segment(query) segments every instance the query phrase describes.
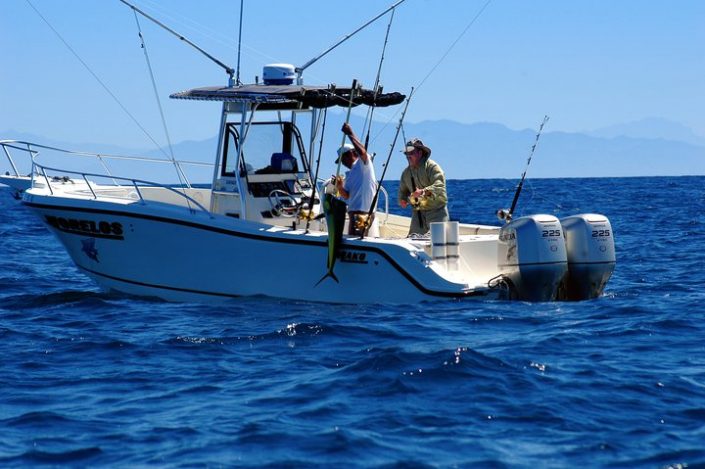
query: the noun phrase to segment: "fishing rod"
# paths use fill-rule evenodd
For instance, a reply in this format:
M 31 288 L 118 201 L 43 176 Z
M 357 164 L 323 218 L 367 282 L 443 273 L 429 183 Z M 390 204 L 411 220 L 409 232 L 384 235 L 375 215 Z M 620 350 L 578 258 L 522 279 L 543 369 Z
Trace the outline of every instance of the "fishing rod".
M 543 120 L 536 135 L 534 144 L 532 145 L 529 156 L 527 160 L 526 166 L 516 189 L 511 206 L 509 210 L 501 209 L 497 211 L 497 216 L 502 220 L 511 221 L 518 199 L 520 195 L 527 172 L 540 137 L 545 124 L 546 124 L 549 119 L 549 115 L 545 115 Z
M 463 30 L 449 46 L 437 62 L 430 69 L 422 80 L 415 86 L 416 90 L 420 89 L 446 58 L 472 26 L 474 25 L 493 0 L 486 0 L 485 4 L 482 6 L 476 14 L 469 22 Z M 375 138 L 381 134 L 397 115 L 398 111 L 392 115 L 377 133 Z M 404 135 L 404 139 L 406 142 L 406 138 Z M 402 134 L 404 133 L 402 128 Z
M 311 196 L 309 206 L 309 213 L 307 219 L 305 233 L 309 233 L 310 222 L 312 218 L 313 212 L 313 208 L 315 204 L 316 189 L 317 185 L 318 177 L 320 166 L 325 129 L 327 117 L 327 105 L 323 110 L 322 122 L 321 135 L 316 165 L 315 175 L 313 180 Z
M 353 105 L 355 95 L 355 91 L 356 91 L 358 87 L 358 83 L 357 79 L 353 79 L 352 85 L 351 87 L 350 94 L 346 116 L 345 123 L 349 123 L 351 112 Z M 336 172 L 336 180 L 340 173 L 340 169 L 342 161 L 342 158 L 339 157 L 338 160 Z M 342 139 L 340 146 L 341 147 L 344 145 L 347 137 L 344 133 Z
M 407 0 L 399 0 L 392 5 L 361 26 L 351 33 L 346 35 L 323 52 L 310 60 L 300 67 L 296 67 L 295 71 L 297 75 L 297 84 L 303 84 L 302 79 L 302 75 L 305 69 L 312 65 L 319 60 L 343 43 L 387 13 L 388 12 Z
M 224 69 L 229 76 L 231 82 L 232 82 L 235 71 L 230 67 L 207 52 L 185 37 L 138 8 L 125 0 L 118 0 L 121 2 L 151 21 L 194 48 L 215 63 Z
M 374 85 L 374 90 L 373 103 L 381 90 L 381 88 L 379 84 L 381 75 L 382 66 L 388 41 L 390 31 L 394 16 L 395 9 L 392 9 L 389 22 L 387 28 L 376 77 Z M 375 110 L 375 106 L 370 106 L 366 119 L 365 125 L 363 128 L 363 133 L 365 132 L 364 127 L 367 127 L 364 145 L 366 150 L 368 147 L 372 123 L 372 118 Z
M 371 225 L 371 218 L 376 206 L 383 181 L 391 159 L 395 145 L 397 140 L 411 99 L 414 93 L 414 88 L 412 87 L 401 115 L 396 130 L 394 138 L 390 146 L 389 154 L 385 163 L 383 172 L 380 179 L 377 184 L 377 188 L 366 218 L 365 223 L 366 225 L 362 232 L 360 239 L 364 239 L 365 233 Z

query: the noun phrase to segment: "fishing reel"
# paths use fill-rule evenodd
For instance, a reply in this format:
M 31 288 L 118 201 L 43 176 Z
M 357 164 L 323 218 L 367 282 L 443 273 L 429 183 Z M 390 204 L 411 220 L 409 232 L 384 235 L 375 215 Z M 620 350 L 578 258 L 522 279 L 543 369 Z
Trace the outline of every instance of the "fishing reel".
M 297 219 L 300 221 L 309 221 L 313 219 L 314 217 L 312 211 L 308 209 L 308 206 L 304 204 L 298 211 L 297 214 Z
M 297 212 L 296 216 L 299 221 L 312 221 L 319 220 L 325 217 L 325 213 L 321 212 L 317 214 L 312 210 L 308 207 L 310 206 L 306 203 L 302 203 Z
M 355 229 L 360 232 L 364 232 L 371 226 L 371 221 L 370 217 L 366 214 L 356 214 L 353 221 Z
M 506 209 L 500 209 L 496 211 L 496 215 L 498 219 L 504 221 L 508 223 L 512 220 L 512 215 L 510 211 Z
M 422 190 L 419 196 L 414 196 L 413 193 L 407 198 L 408 203 L 416 210 L 421 210 L 425 208 L 431 200 L 435 197 L 433 193 L 429 190 Z

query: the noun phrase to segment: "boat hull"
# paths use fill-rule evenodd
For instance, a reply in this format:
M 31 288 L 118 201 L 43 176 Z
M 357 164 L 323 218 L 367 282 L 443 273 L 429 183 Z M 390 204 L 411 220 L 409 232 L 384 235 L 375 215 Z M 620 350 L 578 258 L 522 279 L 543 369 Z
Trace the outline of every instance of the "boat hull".
M 287 230 L 257 223 L 193 212 L 186 209 L 165 207 L 156 211 L 153 204 L 114 204 L 93 200 L 71 201 L 64 205 L 66 199 L 27 194 L 23 203 L 38 214 L 65 247 L 75 264 L 104 288 L 135 295 L 158 297 L 170 301 L 216 301 L 234 297 L 260 295 L 292 299 L 340 303 L 406 303 L 427 300 L 493 296 L 491 290 L 471 289 L 465 284 L 452 281 L 440 275 L 421 253 L 399 241 L 395 243 L 371 240 L 344 239 L 335 270 L 338 281 L 328 277 L 317 285 L 326 272 L 328 250 L 327 237 L 324 233 L 305 233 L 301 230 Z

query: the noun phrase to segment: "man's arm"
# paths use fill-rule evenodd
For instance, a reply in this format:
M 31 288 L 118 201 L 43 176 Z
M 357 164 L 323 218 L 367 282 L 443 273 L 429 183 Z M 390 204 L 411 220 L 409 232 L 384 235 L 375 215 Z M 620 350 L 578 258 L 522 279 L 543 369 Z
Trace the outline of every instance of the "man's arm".
M 343 133 L 348 136 L 352 144 L 362 160 L 366 164 L 368 163 L 369 159 L 367 152 L 365 148 L 361 143 L 348 123 L 344 123 L 342 129 Z
M 406 208 L 408 204 L 408 197 L 410 196 L 412 189 L 408 185 L 407 177 L 406 179 L 405 176 L 408 169 L 405 169 L 402 174 L 400 178 L 398 193 L 398 202 L 402 208 Z
M 443 170 L 437 163 L 433 162 L 428 166 L 428 174 L 431 181 L 430 185 L 424 188 L 424 195 L 431 196 L 444 202 L 447 201 L 445 177 Z

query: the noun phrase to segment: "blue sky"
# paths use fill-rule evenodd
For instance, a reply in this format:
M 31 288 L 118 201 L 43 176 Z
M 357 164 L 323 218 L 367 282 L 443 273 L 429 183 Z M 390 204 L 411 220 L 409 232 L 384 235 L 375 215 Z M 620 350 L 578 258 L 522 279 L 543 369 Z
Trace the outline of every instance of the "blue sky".
M 492 0 L 478 19 L 416 93 L 407 117 L 410 122 L 449 119 L 467 123 L 483 121 L 498 122 L 514 129 L 535 128 L 545 113 L 551 115 L 550 130 L 585 131 L 655 116 L 679 122 L 705 136 L 705 1 L 558 1 Z M 0 131 L 15 130 L 72 142 L 110 143 L 135 148 L 152 148 L 152 144 L 39 17 L 26 0 L 3 0 L 0 27 L 3 63 L 0 73 Z M 126 107 L 159 142 L 165 141 L 132 11 L 117 0 L 30 0 Z M 282 62 L 302 64 L 394 2 L 365 0 L 346 2 L 338 0 L 260 1 L 246 0 L 241 70 L 243 81 L 252 81 L 265 63 Z M 408 91 L 412 86 L 418 86 L 488 0 L 407 0 L 395 13 L 381 78 L 386 90 Z M 187 88 L 226 83 L 225 72 L 148 21 L 140 19 L 173 142 L 214 136 L 219 112 L 217 104 L 168 100 L 169 93 Z M 223 61 L 235 67 L 239 0 L 135 0 L 136 4 L 186 36 Z M 348 85 L 354 77 L 371 86 L 374 81 L 387 24 L 387 16 L 308 69 L 304 75 L 307 84 L 335 83 Z M 378 112 L 377 119 L 391 120 L 394 110 Z

